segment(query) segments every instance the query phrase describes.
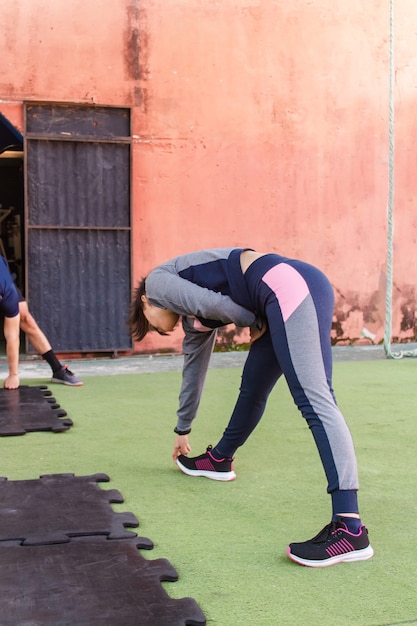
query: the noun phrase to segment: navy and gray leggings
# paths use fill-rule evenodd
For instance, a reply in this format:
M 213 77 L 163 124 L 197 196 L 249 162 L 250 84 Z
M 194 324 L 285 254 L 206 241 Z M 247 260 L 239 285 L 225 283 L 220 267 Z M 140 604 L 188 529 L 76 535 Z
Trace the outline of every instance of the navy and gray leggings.
M 328 492 L 332 496 L 333 513 L 358 513 L 357 496 L 358 482 L 356 458 L 351 435 L 343 416 L 337 405 L 332 387 L 332 360 L 330 335 L 334 303 L 333 289 L 323 273 L 311 265 L 271 254 L 258 259 L 246 270 L 245 279 L 251 302 L 251 308 L 266 318 L 269 330 L 251 346 L 243 372 L 239 396 L 230 420 L 221 440 L 214 448 L 223 456 L 232 457 L 253 431 L 263 415 L 269 394 L 280 376 L 284 375 L 295 403 L 310 428 L 317 446 L 328 482 Z

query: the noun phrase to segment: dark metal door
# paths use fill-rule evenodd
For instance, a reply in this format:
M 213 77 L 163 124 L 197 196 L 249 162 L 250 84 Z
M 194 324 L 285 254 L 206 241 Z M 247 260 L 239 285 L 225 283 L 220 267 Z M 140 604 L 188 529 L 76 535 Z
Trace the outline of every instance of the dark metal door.
M 132 342 L 126 326 L 131 291 L 130 210 L 130 113 L 128 109 L 58 105 L 31 105 L 26 106 L 25 160 L 26 166 L 26 293 L 30 309 L 55 350 L 59 352 L 88 352 L 126 350 L 131 349 Z

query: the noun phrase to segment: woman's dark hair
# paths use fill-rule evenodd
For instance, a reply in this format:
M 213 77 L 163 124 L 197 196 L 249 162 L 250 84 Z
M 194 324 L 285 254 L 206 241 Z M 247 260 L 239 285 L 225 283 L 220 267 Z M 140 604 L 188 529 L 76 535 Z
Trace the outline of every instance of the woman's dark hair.
M 130 306 L 128 325 L 133 338 L 139 341 L 143 340 L 150 329 L 150 325 L 143 312 L 143 306 L 142 295 L 146 295 L 145 284 L 146 278 L 143 278 L 139 283 L 137 288 L 134 291 L 133 297 Z

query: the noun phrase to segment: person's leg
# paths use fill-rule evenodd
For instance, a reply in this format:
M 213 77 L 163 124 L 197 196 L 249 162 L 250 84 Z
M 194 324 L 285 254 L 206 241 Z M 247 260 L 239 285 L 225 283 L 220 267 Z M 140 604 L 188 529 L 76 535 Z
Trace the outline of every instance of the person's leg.
M 19 301 L 20 321 L 20 328 L 26 335 L 36 352 L 50 365 L 53 375 L 52 382 L 59 382 L 71 386 L 80 386 L 83 384 L 67 367 L 62 364 L 56 356 L 47 338 L 32 315 L 29 311 L 27 303 L 24 299 Z
M 188 457 L 181 455 L 176 460 L 178 467 L 186 474 L 192 476 L 203 476 L 213 480 L 226 481 L 234 480 L 236 476 L 233 469 L 232 458 L 236 451 L 248 438 L 259 422 L 264 412 L 267 399 L 273 387 L 281 374 L 281 370 L 277 362 L 268 331 L 251 346 L 243 371 L 240 392 L 233 413 L 221 439 L 214 448 L 208 447 L 205 453 L 196 457 Z
M 28 306 L 26 301 L 19 301 L 20 321 L 20 325 L 21 329 L 27 336 L 33 347 L 39 355 L 42 355 L 50 350 L 51 350 L 51 345 L 42 331 L 29 311 Z
M 230 419 L 221 439 L 213 449 L 214 458 L 233 457 L 237 449 L 243 445 L 256 427 L 263 415 L 268 397 L 281 374 L 281 369 L 277 361 L 268 330 L 261 338 L 254 342 L 249 351 L 247 359 L 243 370 L 239 395 Z
M 330 284 L 321 272 L 306 264 L 289 262 L 277 265 L 266 272 L 262 279 L 264 284 L 262 297 L 276 355 L 296 404 L 308 424 L 316 443 L 328 482 L 328 491 L 332 497 L 333 517 L 331 524 L 311 540 L 297 544 L 291 544 L 287 550 L 288 555 L 298 563 L 319 567 L 339 562 L 367 559 L 373 555 L 365 527 L 360 523 L 357 499 L 358 482 L 356 458 L 351 434 L 335 399 L 331 381 L 332 365 L 330 334 L 333 309 L 333 291 Z
M 328 491 L 332 496 L 335 513 L 358 513 L 357 497 L 358 481 L 356 458 L 351 435 L 343 416 L 337 405 L 332 387 L 332 362 L 330 334 L 334 300 L 332 287 L 324 275 L 310 265 L 282 263 L 265 274 L 262 281 L 271 291 L 266 301 L 266 313 L 274 348 L 294 400 L 302 415 L 306 420 L 315 440 L 328 482 Z

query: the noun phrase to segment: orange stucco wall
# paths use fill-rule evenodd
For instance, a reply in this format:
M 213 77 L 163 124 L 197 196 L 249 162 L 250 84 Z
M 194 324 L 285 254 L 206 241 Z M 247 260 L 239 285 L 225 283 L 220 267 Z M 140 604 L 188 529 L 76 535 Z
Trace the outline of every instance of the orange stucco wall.
M 208 2 L 197 0 L 74 0 L 70 3 L 41 0 L 0 0 L 3 36 L 0 45 L 0 111 L 20 125 L 22 103 L 29 100 L 74 102 L 132 107 L 132 159 L 133 273 L 135 282 L 160 261 L 185 251 L 208 246 L 239 245 L 296 256 L 317 265 L 328 274 L 336 293 L 334 338 L 355 340 L 368 330 L 379 342 L 384 333 L 387 236 L 390 18 L 388 1 L 317 0 L 313 4 L 300 0 L 227 0 Z M 417 26 L 417 3 L 413 0 L 395 0 L 395 197 L 393 335 L 403 340 L 416 338 L 416 279 L 411 270 L 416 259 L 417 221 L 417 158 L 413 143 L 417 131 L 415 34 Z M 179 348 L 180 333 L 169 339 L 150 336 L 138 349 Z

